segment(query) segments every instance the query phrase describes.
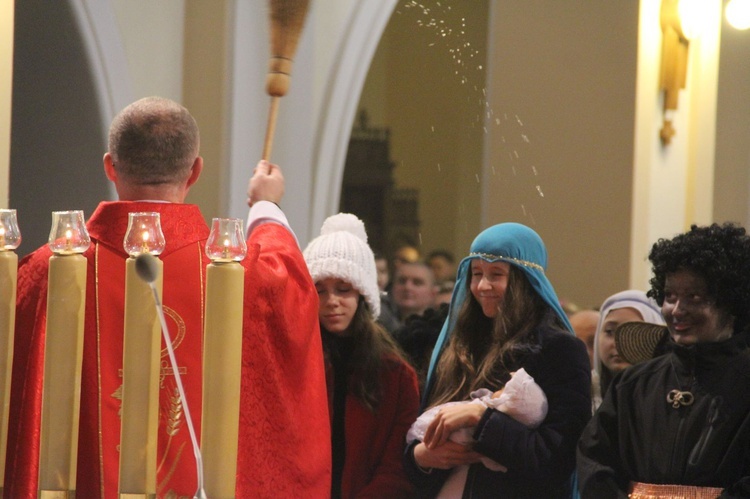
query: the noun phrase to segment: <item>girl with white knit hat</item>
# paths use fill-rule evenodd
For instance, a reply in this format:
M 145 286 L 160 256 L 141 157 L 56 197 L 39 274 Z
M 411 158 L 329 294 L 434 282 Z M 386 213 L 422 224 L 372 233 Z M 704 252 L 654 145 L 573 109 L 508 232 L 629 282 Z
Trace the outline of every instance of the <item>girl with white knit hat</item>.
M 304 257 L 319 295 L 319 316 L 324 352 L 332 435 L 332 497 L 411 497 L 413 492 L 402 466 L 403 443 L 410 425 L 418 415 L 419 397 L 416 373 L 405 360 L 391 337 L 376 321 L 380 311 L 380 299 L 374 255 L 367 243 L 367 237 L 363 222 L 351 214 L 341 213 L 327 218 L 321 229 L 321 235 L 311 241 L 304 251 Z

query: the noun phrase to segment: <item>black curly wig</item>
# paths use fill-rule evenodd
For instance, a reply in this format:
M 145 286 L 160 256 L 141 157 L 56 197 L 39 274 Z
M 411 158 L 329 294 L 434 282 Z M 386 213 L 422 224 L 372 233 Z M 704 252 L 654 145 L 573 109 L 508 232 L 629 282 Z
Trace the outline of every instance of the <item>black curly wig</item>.
M 693 272 L 704 279 L 711 299 L 735 318 L 735 331 L 746 331 L 750 323 L 750 238 L 743 227 L 730 223 L 700 226 L 692 225 L 689 231 L 670 239 L 659 239 L 652 247 L 649 256 L 652 266 L 653 277 L 650 281 L 651 288 L 647 294 L 656 300 L 659 305 L 663 305 L 666 276 L 680 270 L 685 270 Z

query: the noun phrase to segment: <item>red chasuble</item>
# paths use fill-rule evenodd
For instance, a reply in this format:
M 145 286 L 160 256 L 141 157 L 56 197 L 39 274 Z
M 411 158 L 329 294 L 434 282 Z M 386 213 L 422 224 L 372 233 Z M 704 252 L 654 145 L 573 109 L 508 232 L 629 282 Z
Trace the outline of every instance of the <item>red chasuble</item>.
M 293 235 L 279 224 L 263 224 L 250 236 L 246 270 L 240 441 L 238 469 L 238 497 L 272 497 L 282 490 L 298 496 L 323 497 L 329 494 L 330 448 L 320 341 L 317 326 L 317 297 Z M 203 249 L 209 230 L 198 208 L 194 205 L 138 202 L 109 202 L 100 204 L 87 224 L 93 243 L 85 255 L 88 260 L 77 487 L 77 497 L 116 499 L 119 456 L 125 261 L 127 257 L 122 245 L 130 211 L 159 211 L 165 236 L 163 305 L 196 431 L 200 435 L 203 314 L 206 258 Z M 44 246 L 21 261 L 18 273 L 18 298 L 5 490 L 5 498 L 35 498 L 37 491 L 48 260 L 52 253 Z M 192 497 L 197 487 L 195 461 L 185 420 L 183 402 L 179 397 L 167 354 L 163 349 L 160 383 L 160 411 L 157 465 L 157 496 L 162 497 Z M 301 382 L 312 387 L 312 415 L 307 397 L 304 405 L 285 395 L 301 390 Z
M 238 498 L 330 498 L 331 462 L 331 442 L 323 354 L 318 317 L 318 295 L 296 240 L 286 228 L 276 223 L 264 223 L 251 232 L 248 241 L 248 257 L 242 262 L 246 265 L 242 381 L 241 394 L 237 494 Z

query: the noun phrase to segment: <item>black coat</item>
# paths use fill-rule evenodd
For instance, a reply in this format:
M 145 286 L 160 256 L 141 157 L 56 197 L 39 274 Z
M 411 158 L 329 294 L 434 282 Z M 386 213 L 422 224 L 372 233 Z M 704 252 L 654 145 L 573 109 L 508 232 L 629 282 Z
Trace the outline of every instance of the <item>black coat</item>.
M 546 327 L 536 332 L 539 343 L 537 350 L 525 356 L 511 371 L 523 367 L 542 389 L 548 399 L 548 415 L 538 428 L 532 430 L 504 413 L 488 408 L 476 428 L 474 449 L 508 468 L 508 472 L 494 472 L 479 462 L 470 466 L 463 497 L 468 498 L 500 497 L 507 498 L 527 497 L 532 498 L 567 498 L 571 496 L 571 479 L 575 466 L 575 445 L 591 414 L 590 387 L 590 365 L 585 345 L 570 333 Z M 416 466 L 413 450 L 416 442 L 406 450 L 405 463 L 407 473 L 419 492 L 420 497 L 435 497 L 450 474 L 450 470 L 434 469 L 427 475 Z M 501 387 L 488 387 L 493 390 Z
M 672 351 L 663 356 L 625 370 L 615 378 L 601 406 L 586 428 L 579 443 L 578 456 L 578 475 L 582 496 L 594 498 L 625 497 L 631 481 L 660 484 L 675 484 L 725 488 L 724 497 L 750 497 L 750 352 L 747 334 L 737 334 L 726 341 L 685 346 L 672 345 Z M 694 397 L 693 405 L 680 405 L 676 408 L 667 402 L 667 394 L 674 389 L 689 391 Z

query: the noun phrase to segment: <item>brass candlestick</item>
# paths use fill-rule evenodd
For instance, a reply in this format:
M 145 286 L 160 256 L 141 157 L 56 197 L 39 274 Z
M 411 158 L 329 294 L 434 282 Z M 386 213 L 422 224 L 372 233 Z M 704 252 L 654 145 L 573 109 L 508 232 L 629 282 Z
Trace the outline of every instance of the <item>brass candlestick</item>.
M 21 238 L 16 219 L 16 210 L 6 209 L 0 209 L 0 216 L 0 472 L 5 469 L 8 424 L 14 343 L 15 309 L 16 303 L 18 257 L 14 251 L 20 244 Z M 4 473 L 0 473 L 0 496 L 2 496 L 4 485 Z
M 237 468 L 241 369 L 244 268 L 239 262 L 245 257 L 247 249 L 244 237 L 242 219 L 213 219 L 212 230 L 206 245 L 206 251 L 212 262 L 207 269 L 204 354 L 203 363 L 203 401 L 201 446 L 205 473 L 205 488 L 209 497 L 219 499 L 234 498 Z
M 84 224 L 83 211 L 53 212 L 53 221 L 48 244 L 55 254 L 50 258 L 49 265 L 43 394 L 42 399 L 42 418 L 40 442 L 39 485 L 39 497 L 74 497 L 76 481 L 81 373 L 86 294 L 87 259 L 81 255 L 90 246 L 90 240 Z
M 165 246 L 164 236 L 161 230 L 159 212 L 129 213 L 129 223 L 123 246 L 130 256 L 126 262 L 124 334 L 123 339 L 123 373 L 119 477 L 119 497 L 154 497 L 156 492 L 157 444 L 159 405 L 159 382 L 161 347 L 160 322 L 153 301 L 151 287 L 137 275 L 135 257 L 142 253 L 149 253 L 156 256 L 162 252 Z M 153 284 L 161 294 L 163 263 L 157 259 L 158 276 Z

